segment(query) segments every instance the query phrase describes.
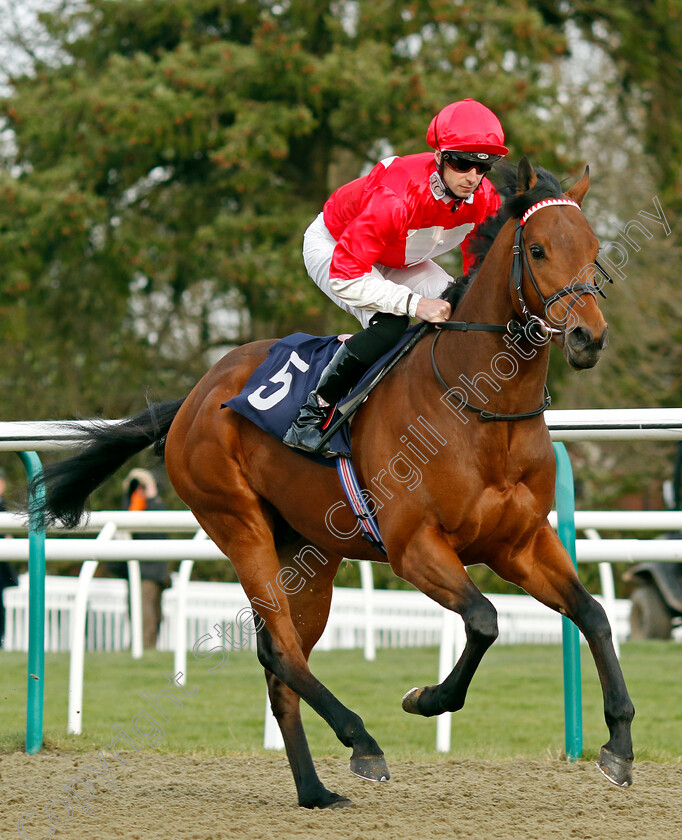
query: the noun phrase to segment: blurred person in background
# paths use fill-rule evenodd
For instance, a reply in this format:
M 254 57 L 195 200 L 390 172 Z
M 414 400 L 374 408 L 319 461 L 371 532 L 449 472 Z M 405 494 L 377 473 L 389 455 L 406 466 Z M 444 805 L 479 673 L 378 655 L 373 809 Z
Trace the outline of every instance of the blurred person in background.
M 167 561 L 140 561 L 142 600 L 143 624 L 143 643 L 145 648 L 155 648 L 162 616 L 161 603 L 163 590 L 170 585 Z M 123 509 L 134 511 L 157 510 L 164 510 L 165 506 L 160 498 L 156 479 L 150 471 L 140 468 L 135 468 L 128 473 L 123 483 Z M 128 578 L 127 563 L 108 563 L 109 572 L 119 577 Z M 133 532 L 132 539 L 164 539 L 166 535 L 155 533 Z

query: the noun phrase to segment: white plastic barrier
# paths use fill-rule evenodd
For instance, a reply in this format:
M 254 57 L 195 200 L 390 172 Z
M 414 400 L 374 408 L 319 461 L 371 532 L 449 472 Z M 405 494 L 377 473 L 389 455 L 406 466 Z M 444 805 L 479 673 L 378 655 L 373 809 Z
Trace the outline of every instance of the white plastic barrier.
M 682 408 L 638 408 L 636 409 L 574 409 L 568 410 L 552 409 L 545 412 L 544 417 L 552 439 L 558 441 L 615 440 L 682 440 Z
M 75 532 L 59 527 L 52 528 L 49 533 L 63 538 L 64 534 L 90 535 L 99 533 L 109 520 L 115 522 L 119 533 L 138 531 L 162 533 L 195 534 L 200 527 L 191 510 L 179 510 L 151 511 L 92 511 Z M 575 511 L 576 530 L 590 528 L 618 531 L 647 530 L 664 532 L 682 530 L 682 511 L 661 510 L 657 511 Z M 25 518 L 9 512 L 0 512 L 0 533 L 26 534 L 27 525 Z M 550 524 L 556 528 L 556 511 L 551 511 L 549 515 Z M 14 559 L 26 559 L 25 549 L 15 553 L 22 555 Z M 3 551 L 11 549 L 9 545 L 0 544 Z
M 329 621 L 316 650 L 367 649 L 369 635 L 374 649 L 448 645 L 442 635 L 444 617 L 451 615 L 420 592 L 399 590 L 373 590 L 373 628 L 368 628 L 364 618 L 367 594 L 360 588 L 335 587 Z M 173 586 L 162 594 L 162 620 L 158 642 L 158 650 L 177 652 L 178 629 L 184 622 L 184 658 L 203 635 L 220 633 L 228 639 L 236 638 L 235 617 L 249 604 L 239 584 L 189 581 L 184 584 L 185 621 L 179 622 L 178 605 L 182 599 L 179 573 L 173 573 Z M 89 583 L 86 628 L 86 649 L 92 651 L 118 651 L 130 648 L 130 627 L 127 583 L 119 579 L 96 578 Z M 500 644 L 557 643 L 561 641 L 561 617 L 526 595 L 488 595 L 499 613 Z M 72 616 L 78 585 L 77 577 L 47 576 L 46 581 L 46 624 L 55 631 L 47 635 L 48 650 L 65 652 L 71 650 Z M 28 576 L 21 575 L 18 587 L 5 590 L 8 632 L 6 650 L 27 650 L 26 622 L 28 601 Z M 619 600 L 613 629 L 621 640 L 628 634 L 629 601 Z M 255 635 L 245 635 L 238 643 L 255 651 Z
M 682 409 L 657 409 L 576 410 L 549 410 L 543 415 L 553 440 L 620 440 L 633 439 L 682 440 Z M 78 446 L 84 439 L 75 422 L 0 422 L 0 451 L 42 451 Z M 607 544 L 596 559 L 601 564 L 625 559 L 631 562 L 639 559 L 682 560 L 681 541 L 674 547 L 669 540 L 665 544 L 668 550 L 661 552 L 640 545 L 641 541 L 593 540 L 592 546 Z M 441 668 L 446 667 L 454 651 L 451 627 L 444 634 L 447 645 L 441 644 Z M 594 559 L 583 540 L 576 545 L 578 562 Z M 181 656 L 185 646 L 182 642 L 181 629 L 176 638 L 176 656 Z M 28 540 L 19 557 L 4 557 L 0 551 L 0 559 L 26 559 L 28 555 Z M 187 559 L 173 556 L 169 546 L 166 542 L 166 550 L 158 559 Z M 146 545 L 152 556 L 146 551 L 143 559 L 156 559 L 152 554 L 162 548 Z M 366 586 L 364 606 L 368 616 L 371 596 Z M 582 527 L 599 528 L 608 526 L 595 522 Z M 611 601 L 606 607 L 614 614 L 615 604 Z M 372 656 L 371 644 L 366 649 L 366 655 Z M 446 727 L 439 725 L 439 738 Z M 121 421 L 109 420 L 101 422 L 113 424 Z M 202 543 L 198 540 L 194 540 L 194 547 Z M 449 725 L 446 739 L 449 745 Z M 362 581 L 368 578 L 365 570 Z M 81 557 L 86 560 L 95 558 Z
M 118 651 L 131 649 L 131 639 L 128 600 L 128 585 L 125 580 L 95 578 L 89 585 L 86 627 L 86 650 L 91 651 Z M 56 652 L 70 650 L 72 615 L 78 584 L 78 577 L 53 575 L 46 578 L 45 621 L 45 651 Z M 28 651 L 28 574 L 20 574 L 18 587 L 4 589 L 4 602 L 6 609 L 6 620 L 4 646 L 5 650 Z

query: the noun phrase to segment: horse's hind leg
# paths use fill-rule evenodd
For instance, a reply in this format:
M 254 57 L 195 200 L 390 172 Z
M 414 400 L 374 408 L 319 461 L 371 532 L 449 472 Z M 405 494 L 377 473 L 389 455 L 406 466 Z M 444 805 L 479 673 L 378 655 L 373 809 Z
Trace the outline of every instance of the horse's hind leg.
M 310 808 L 317 807 L 338 807 L 350 804 L 350 800 L 325 788 L 316 772 L 301 720 L 299 696 L 266 667 L 265 672 L 271 706 L 283 736 L 285 747 L 297 790 L 299 805 Z M 324 630 L 330 609 L 333 580 L 340 558 L 335 562 L 329 561 L 302 592 L 289 596 L 289 605 L 293 621 L 301 641 L 301 648 L 306 660 Z M 272 638 L 264 627 L 258 634 L 259 657 L 265 659 L 269 658 Z M 295 552 L 303 546 L 303 542 L 279 551 L 280 565 L 284 568 L 293 558 Z M 314 611 L 309 608 L 307 601 L 314 598 Z
M 547 524 L 536 536 L 530 548 L 504 567 L 491 566 L 498 574 L 522 587 L 541 602 L 570 618 L 578 627 L 589 644 L 598 671 L 604 698 L 604 713 L 610 736 L 609 741 L 602 747 L 598 766 L 607 778 L 618 786 L 627 787 L 632 783 L 633 753 L 631 735 L 631 722 L 634 716 L 634 710 L 612 642 L 611 628 L 603 608 L 583 587 L 568 555 L 552 528 Z
M 443 606 L 460 614 L 464 621 L 467 641 L 463 653 L 452 671 L 441 684 L 412 689 L 403 699 L 403 709 L 410 713 L 432 716 L 447 711 L 455 712 L 463 707 L 470 683 L 483 656 L 498 635 L 496 610 L 474 585 L 453 549 L 433 530 L 425 528 L 413 536 L 402 556 L 398 573 Z
M 352 773 L 373 781 L 384 781 L 390 777 L 382 751 L 367 731 L 361 718 L 341 703 L 310 671 L 292 620 L 288 598 L 282 588 L 286 583 L 279 576 L 280 568 L 271 529 L 260 506 L 259 500 L 254 496 L 247 510 L 242 495 L 241 514 L 237 516 L 225 510 L 219 516 L 214 508 L 208 518 L 194 510 L 197 519 L 212 539 L 230 559 L 251 604 L 263 620 L 266 632 L 258 648 L 259 660 L 263 666 L 312 707 L 330 726 L 341 743 L 353 750 L 350 764 Z M 318 610 L 314 602 L 310 609 Z M 314 611 L 309 618 L 314 621 Z

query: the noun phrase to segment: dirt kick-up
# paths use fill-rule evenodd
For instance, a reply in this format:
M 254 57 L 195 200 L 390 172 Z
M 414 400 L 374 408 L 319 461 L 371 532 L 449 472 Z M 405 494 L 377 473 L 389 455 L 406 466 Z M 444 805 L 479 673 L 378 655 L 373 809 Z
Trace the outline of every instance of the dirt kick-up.
M 344 706 L 310 671 L 307 660 L 327 621 L 335 574 L 343 556 L 389 562 L 395 573 L 465 620 L 466 647 L 450 675 L 441 684 L 411 689 L 401 701 L 406 712 L 427 717 L 462 708 L 477 665 L 498 634 L 496 610 L 467 576 L 466 565 L 482 563 L 577 624 L 590 646 L 601 681 L 609 737 L 600 754 L 598 767 L 616 786 L 630 786 L 633 757 L 630 727 L 634 712 L 614 649 L 605 610 L 586 592 L 547 517 L 554 497 L 555 465 L 550 437 L 543 416 L 550 339 L 560 346 L 571 368 L 593 368 L 607 342 L 607 326 L 599 308 L 598 242 L 580 208 L 589 185 L 588 172 L 564 194 L 556 177 L 522 160 L 515 177 L 514 192 L 481 233 L 481 260 L 469 280 L 446 291 L 457 305 L 450 322 L 428 332 L 379 385 L 359 409 L 352 424 L 352 450 L 358 480 L 365 489 L 400 449 L 404 430 L 423 416 L 435 428 L 448 430 L 448 444 L 419 466 L 423 477 L 418 486 L 395 485 L 376 515 L 388 558 L 359 536 L 343 539 L 357 525 L 349 508 L 337 514 L 333 532 L 325 522 L 325 513 L 343 497 L 336 472 L 298 454 L 222 404 L 238 393 L 274 343 L 262 340 L 233 350 L 208 372 L 185 399 L 154 405 L 117 425 L 84 423 L 90 443 L 79 453 L 45 469 L 45 516 L 73 527 L 79 523 L 89 494 L 135 453 L 154 444 L 163 452 L 170 481 L 204 529 L 230 560 L 259 617 L 258 656 L 265 671 L 272 708 L 281 730 L 302 807 L 344 806 L 350 800 L 327 789 L 317 776 L 301 721 L 299 705 L 301 697 L 329 724 L 342 744 L 351 749 L 350 768 L 354 774 L 376 782 L 390 779 L 382 750 L 356 713 Z M 460 400 L 456 414 L 446 396 L 455 386 L 479 378 L 512 344 L 518 349 L 500 387 L 489 388 L 484 401 Z M 298 592 L 283 592 L 278 574 L 307 544 L 322 558 Z

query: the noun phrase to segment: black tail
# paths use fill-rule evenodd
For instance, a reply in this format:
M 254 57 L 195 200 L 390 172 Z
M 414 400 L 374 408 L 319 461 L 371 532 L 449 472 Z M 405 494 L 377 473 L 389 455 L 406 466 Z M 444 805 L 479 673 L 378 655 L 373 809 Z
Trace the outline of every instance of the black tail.
M 82 518 L 88 496 L 131 457 L 153 444 L 158 455 L 162 455 L 167 433 L 185 398 L 156 404 L 149 404 L 146 410 L 115 424 L 110 424 L 95 420 L 83 422 L 79 427 L 86 441 L 85 448 L 68 458 L 47 466 L 42 476 L 34 480 L 29 488 L 30 514 L 42 517 L 47 527 L 61 521 L 67 528 L 76 528 Z M 44 500 L 36 491 L 41 485 L 45 486 Z

